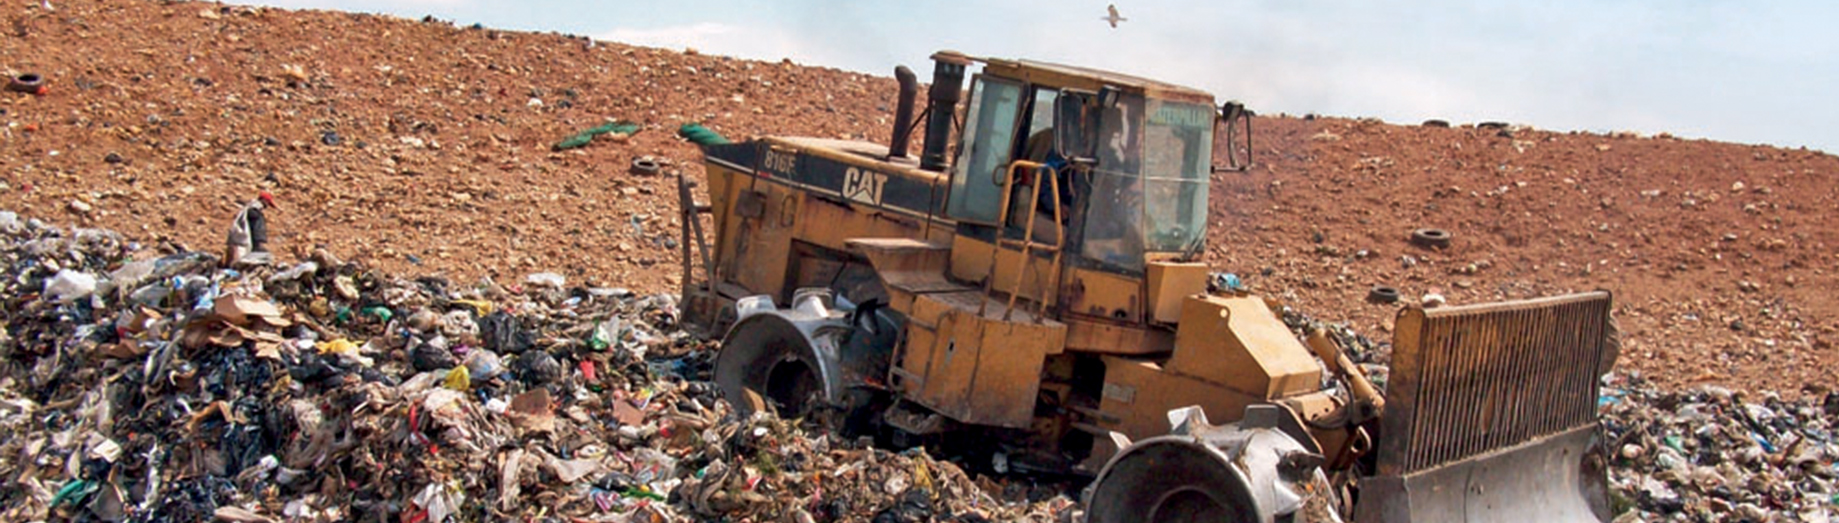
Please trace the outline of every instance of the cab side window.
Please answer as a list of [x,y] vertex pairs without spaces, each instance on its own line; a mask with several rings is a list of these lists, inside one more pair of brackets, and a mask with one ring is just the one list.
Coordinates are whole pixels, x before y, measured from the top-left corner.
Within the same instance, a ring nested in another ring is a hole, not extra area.
[[1027,139],[1024,144],[1022,159],[1037,162],[1045,162],[1053,146],[1053,129],[1054,117],[1053,110],[1058,94],[1057,90],[1046,88],[1035,88],[1029,121]]
[[[1040,163],[1047,163],[1060,157],[1054,153],[1054,106],[1059,94],[1056,89],[1036,87],[1033,92],[1027,123],[1027,133],[1021,146],[1019,159]],[[1055,201],[1051,185],[1042,185],[1033,217],[1028,215],[1030,197],[1036,194],[1033,184],[1043,182],[1029,177],[1022,179],[1030,183],[1019,183],[1015,186],[1011,201],[1008,225],[1019,229],[1026,227],[1028,219],[1036,220],[1035,240],[1047,243],[1059,243],[1059,238],[1054,232],[1052,220]],[[1069,189],[1063,179],[1061,188],[1063,192]]]
[[974,82],[959,155],[955,163],[947,214],[956,220],[993,225],[1000,219],[1002,169],[1006,169],[1012,159],[1023,101],[1023,84],[1014,81],[979,76]]

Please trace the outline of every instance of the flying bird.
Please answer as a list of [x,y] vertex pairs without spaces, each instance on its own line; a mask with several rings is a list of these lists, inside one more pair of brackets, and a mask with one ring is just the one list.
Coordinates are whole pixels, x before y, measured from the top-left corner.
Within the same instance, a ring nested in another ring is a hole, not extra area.
[[1120,16],[1115,4],[1110,4],[1108,7],[1108,16],[1104,17],[1101,17],[1101,20],[1107,21],[1111,28],[1117,28],[1119,22],[1128,20],[1128,19]]

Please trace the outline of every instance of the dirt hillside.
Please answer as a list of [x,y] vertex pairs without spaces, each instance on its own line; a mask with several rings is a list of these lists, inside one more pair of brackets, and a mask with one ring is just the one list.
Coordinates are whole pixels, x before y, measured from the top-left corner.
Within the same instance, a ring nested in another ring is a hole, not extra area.
[[[1838,374],[1839,310],[1834,270],[1839,270],[1839,230],[1829,221],[1839,214],[1839,158],[1818,152],[1659,137],[1554,132],[1520,127],[1501,128],[1400,126],[1360,120],[1264,118],[1255,122],[1258,166],[1249,172],[1215,174],[1211,262],[1307,309],[1346,318],[1376,337],[1386,338],[1397,307],[1362,303],[1373,285],[1395,286],[1408,299],[1439,291],[1453,304],[1605,288],[1615,294],[1625,340],[1620,365],[1671,385],[1701,382],[1786,393],[1830,387]],[[1451,247],[1432,251],[1409,244],[1410,232],[1427,226],[1451,232]]]
[[[699,161],[699,150],[673,135],[684,122],[699,121],[736,138],[762,129],[839,138],[884,133],[891,80],[850,73],[600,43],[563,35],[523,34],[369,15],[149,1],[65,1],[50,12],[34,7],[12,17],[11,34],[0,40],[1,70],[42,73],[50,83],[46,96],[4,95],[5,186],[0,205],[55,222],[115,228],[149,242],[172,241],[197,249],[217,250],[233,210],[265,188],[280,199],[274,233],[282,249],[306,251],[316,244],[389,270],[517,280],[536,270],[648,289],[665,287],[674,259],[661,238],[676,236],[674,179],[628,175],[633,158],[652,155],[675,167]],[[599,140],[584,148],[554,153],[552,144],[611,119],[638,121],[646,126],[624,143]]]
[[[672,133],[683,122],[702,122],[731,138],[783,134],[886,140],[895,88],[891,79],[840,71],[627,46],[562,35],[505,32],[428,20],[178,2],[68,0],[14,10],[0,34],[0,71],[43,74],[50,85],[43,95],[0,93],[0,207],[63,225],[115,228],[144,242],[216,251],[233,209],[262,189],[281,199],[273,231],[285,262],[318,247],[392,271],[515,281],[532,272],[555,271],[570,279],[654,291],[675,288],[675,188],[669,177],[628,174],[633,158],[652,155],[695,176],[700,154]],[[1839,214],[1839,158],[1817,152],[1666,138],[1553,132],[1528,128],[1424,127],[1330,118],[1259,117],[1253,170],[1215,175],[1211,263],[1322,318],[1343,319],[1382,339],[1397,306],[1362,301],[1373,284],[1398,286],[1409,299],[1436,289],[1456,303],[1596,288],[1614,290],[1626,339],[1621,365],[1668,385],[1702,382],[1790,393],[1835,382],[1839,320],[1833,270],[1839,270],[1839,228],[1823,222]],[[615,117],[646,124],[632,137],[555,153],[551,144]],[[1405,237],[1416,227],[1444,228],[1455,235],[1450,249],[1411,248]]]

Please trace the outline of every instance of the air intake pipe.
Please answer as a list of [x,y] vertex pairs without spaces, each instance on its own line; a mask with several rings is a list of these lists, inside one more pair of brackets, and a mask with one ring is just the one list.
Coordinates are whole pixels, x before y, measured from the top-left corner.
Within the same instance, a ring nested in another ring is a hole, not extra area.
[[947,143],[951,134],[956,105],[960,98],[964,75],[971,62],[969,57],[954,51],[940,51],[931,56],[935,63],[933,82],[929,91],[928,119],[923,142],[920,163],[921,170],[943,171],[949,162],[947,155]]
[[894,126],[888,154],[889,158],[906,158],[912,128],[911,124],[918,87],[916,74],[905,65],[896,67],[895,76],[899,86],[899,95],[894,121]]

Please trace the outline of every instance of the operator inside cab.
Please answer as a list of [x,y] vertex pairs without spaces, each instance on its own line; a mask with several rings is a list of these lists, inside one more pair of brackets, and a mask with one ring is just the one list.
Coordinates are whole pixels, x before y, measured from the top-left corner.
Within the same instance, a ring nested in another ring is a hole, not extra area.
[[[1063,241],[1059,232],[1069,225],[1074,189],[1071,185],[1073,169],[1055,147],[1054,109],[1058,91],[1046,88],[1036,88],[1028,125],[1029,130],[1020,158],[1027,161],[1044,164],[1054,168],[1057,176],[1059,195],[1053,194],[1054,184],[1039,179],[1032,173],[1018,181],[1011,196],[1010,226],[1024,227],[1028,224],[1022,220],[1028,209],[1027,200],[1032,194],[1038,196],[1033,219],[1033,242],[1059,246]],[[1060,209],[1060,227],[1055,227],[1055,209]],[[1038,194],[1034,192],[1036,183],[1042,184]]]
[[1132,121],[1132,110],[1141,111],[1140,98],[1134,105],[1124,101],[1104,109],[1100,121],[1099,141],[1097,149],[1098,161],[1091,171],[1091,186],[1087,215],[1105,217],[1086,221],[1083,250],[1087,257],[1125,268],[1141,268],[1145,249],[1142,231],[1142,196],[1138,131]]

